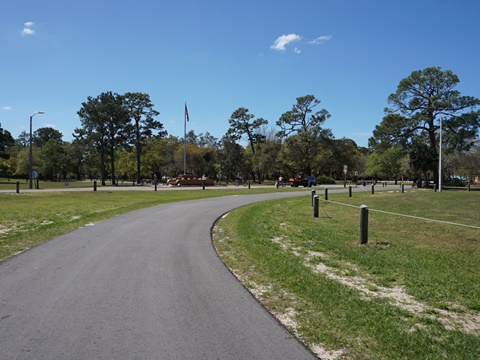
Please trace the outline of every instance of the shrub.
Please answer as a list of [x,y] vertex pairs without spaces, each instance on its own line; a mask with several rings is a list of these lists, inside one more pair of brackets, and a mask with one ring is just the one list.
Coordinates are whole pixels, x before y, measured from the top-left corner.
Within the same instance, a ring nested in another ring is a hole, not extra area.
[[324,175],[323,175],[316,177],[317,184],[336,184],[335,179],[332,178]]
[[12,174],[10,170],[10,165],[5,162],[1,159],[0,160],[0,176],[3,177],[10,177]]

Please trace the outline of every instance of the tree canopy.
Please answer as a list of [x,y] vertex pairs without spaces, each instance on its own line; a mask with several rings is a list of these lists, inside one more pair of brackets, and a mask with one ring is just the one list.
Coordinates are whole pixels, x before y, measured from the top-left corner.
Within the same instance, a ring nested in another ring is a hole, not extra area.
[[141,156],[143,143],[146,138],[153,136],[161,138],[167,135],[167,133],[163,128],[163,124],[154,119],[161,113],[153,109],[153,105],[148,94],[136,92],[128,92],[123,95],[122,100],[124,107],[125,107],[129,117],[133,120],[133,129],[131,138],[131,142],[135,145],[136,151],[136,172],[137,182],[141,182]]
[[321,109],[313,114],[313,109],[320,104],[320,100],[316,99],[312,94],[296,98],[296,104],[288,111],[282,114],[276,123],[281,129],[277,135],[282,138],[285,138],[285,145],[282,150],[282,156],[285,165],[291,172],[293,168],[298,172],[303,172],[309,175],[316,172],[322,160],[329,157],[329,152],[326,145],[334,138],[330,130],[322,128],[323,123],[331,116],[326,109]]
[[128,124],[130,120],[129,115],[125,110],[122,97],[118,94],[110,92],[105,92],[94,98],[88,97],[87,102],[82,103],[82,107],[78,112],[82,125],[83,129],[77,129],[74,135],[78,138],[85,136],[90,139],[98,147],[100,154],[102,181],[102,185],[105,185],[106,175],[105,158],[108,150],[108,154],[110,161],[110,168],[112,184],[116,184],[115,173],[115,152],[119,147],[124,147],[128,138]]
[[[388,96],[389,107],[385,108],[385,116],[382,121],[375,129],[368,144],[374,149],[384,148],[392,144],[397,144],[410,151],[417,150],[414,157],[423,164],[429,163],[430,168],[438,179],[438,170],[434,165],[436,161],[439,136],[440,120],[443,122],[444,141],[443,145],[447,151],[452,150],[464,151],[469,149],[476,138],[480,124],[480,111],[476,109],[480,104],[480,100],[471,96],[463,96],[455,88],[459,82],[458,76],[448,69],[444,71],[439,67],[430,67],[425,69],[412,72],[410,76],[400,81],[396,92]],[[423,148],[428,150],[423,150],[418,154],[418,150]]]
[[0,158],[8,158],[7,149],[14,146],[15,142],[15,141],[11,134],[8,130],[4,130],[1,125],[1,122],[0,124]]
[[230,127],[227,132],[227,135],[233,139],[238,140],[245,136],[250,146],[252,153],[255,154],[256,150],[255,146],[265,140],[265,136],[257,131],[263,125],[268,124],[268,121],[262,118],[258,118],[255,120],[251,120],[256,116],[248,113],[250,111],[246,108],[242,107],[233,112],[229,121]]
[[34,132],[32,140],[33,140],[33,144],[36,146],[40,146],[40,147],[44,145],[49,141],[51,140],[56,143],[56,144],[61,145],[63,141],[62,138],[63,136],[61,132],[51,127],[43,127],[38,129]]
[[314,95],[305,95],[296,99],[297,103],[293,105],[292,110],[283,113],[280,118],[276,123],[281,129],[278,135],[282,137],[285,137],[291,134],[297,134],[301,132],[308,132],[320,130],[323,124],[330,116],[327,110],[322,109],[312,114],[313,110],[322,101],[316,99]]
[[[56,181],[74,177],[80,179],[101,177],[103,185],[109,176],[115,186],[119,179],[142,183],[145,178],[157,179],[175,176],[181,172],[183,164],[183,139],[187,145],[188,166],[190,171],[212,178],[233,179],[240,172],[246,179],[261,182],[267,179],[275,179],[281,174],[288,177],[302,172],[307,175],[343,178],[342,171],[347,164],[350,179],[355,174],[396,179],[406,176],[413,177],[437,175],[440,120],[443,125],[443,148],[447,157],[442,173],[466,175],[473,172],[478,159],[478,144],[473,148],[480,125],[480,100],[471,96],[463,96],[456,88],[460,79],[452,71],[434,67],[413,72],[398,84],[396,92],[388,97],[385,115],[369,140],[369,148],[362,148],[349,138],[335,139],[331,130],[323,126],[330,117],[328,110],[319,108],[321,102],[312,95],[298,96],[294,105],[276,120],[277,127],[267,128],[268,121],[251,114],[245,106],[234,111],[228,120],[230,126],[220,141],[208,132],[197,134],[192,130],[185,135],[185,139],[174,136],[166,137],[167,133],[157,118],[159,114],[147,93],[129,92],[122,95],[108,91],[94,97],[89,96],[78,112],[81,124],[75,131],[73,142],[62,141],[62,133],[50,127],[38,128],[32,136],[34,165],[42,179]],[[0,127],[0,176],[28,176],[30,135],[23,131],[15,141],[9,132]]]

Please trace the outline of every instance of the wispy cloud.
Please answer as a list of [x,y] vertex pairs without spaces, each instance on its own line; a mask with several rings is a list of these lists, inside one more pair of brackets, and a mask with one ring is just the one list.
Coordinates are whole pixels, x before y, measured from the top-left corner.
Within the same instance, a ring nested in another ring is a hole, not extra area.
[[271,49],[278,51],[285,51],[288,44],[299,41],[303,38],[302,37],[296,34],[292,33],[293,34],[283,35],[280,36],[275,40],[273,45],[271,45]]
[[5,106],[4,105],[3,110],[8,110],[6,111],[12,110],[12,107],[10,106]]
[[[292,32],[291,34],[279,36],[270,47],[272,49],[278,51],[285,51],[287,46],[288,45],[294,42],[298,42],[303,39],[303,37]],[[332,39],[333,35],[322,35],[310,41],[302,41],[302,43],[306,43],[315,45],[319,45]],[[302,51],[299,47],[295,47],[294,52],[299,55]]]
[[318,45],[330,40],[332,37],[332,35],[322,35],[324,36],[317,37],[317,38],[313,40],[308,42],[310,44]]
[[35,34],[35,30],[31,28],[34,26],[34,22],[29,21],[24,23],[24,27],[22,31],[22,35],[26,36],[30,36]]

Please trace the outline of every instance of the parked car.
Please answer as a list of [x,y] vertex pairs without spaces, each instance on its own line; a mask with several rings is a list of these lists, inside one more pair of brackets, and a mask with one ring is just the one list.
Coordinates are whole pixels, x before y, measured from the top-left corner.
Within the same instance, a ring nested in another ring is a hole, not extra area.
[[315,186],[317,185],[316,178],[313,176],[308,176],[307,175],[306,180],[309,182],[310,186]]

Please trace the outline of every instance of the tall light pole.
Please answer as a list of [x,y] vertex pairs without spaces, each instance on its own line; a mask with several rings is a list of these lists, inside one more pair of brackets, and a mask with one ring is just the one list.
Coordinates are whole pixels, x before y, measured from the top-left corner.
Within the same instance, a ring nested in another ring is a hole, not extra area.
[[29,189],[33,188],[33,164],[32,145],[32,121],[33,117],[37,114],[45,114],[45,112],[41,111],[37,111],[39,112],[36,112],[30,116],[30,128],[29,147]]
[[439,171],[438,169],[439,177],[438,182],[439,188],[439,192],[443,191],[442,190],[442,125],[443,117],[440,117],[440,123],[439,142]]

